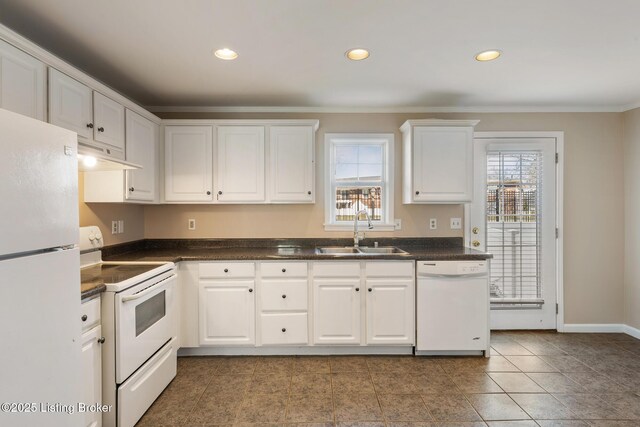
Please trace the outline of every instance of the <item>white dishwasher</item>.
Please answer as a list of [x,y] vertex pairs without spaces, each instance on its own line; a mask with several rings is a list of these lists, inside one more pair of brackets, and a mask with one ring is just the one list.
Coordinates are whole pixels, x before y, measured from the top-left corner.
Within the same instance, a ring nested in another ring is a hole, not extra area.
[[416,355],[475,355],[484,353],[488,358],[490,351],[489,312],[490,308],[488,266],[488,261],[417,261],[417,330]]

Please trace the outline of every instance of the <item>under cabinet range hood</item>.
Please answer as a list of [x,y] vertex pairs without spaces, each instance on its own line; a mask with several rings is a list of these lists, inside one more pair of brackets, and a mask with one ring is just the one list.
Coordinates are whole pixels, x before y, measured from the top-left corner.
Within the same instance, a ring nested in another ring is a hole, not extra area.
[[104,150],[85,143],[78,140],[78,171],[106,171],[123,170],[142,169],[142,166],[137,164],[131,163],[124,160],[109,156]]

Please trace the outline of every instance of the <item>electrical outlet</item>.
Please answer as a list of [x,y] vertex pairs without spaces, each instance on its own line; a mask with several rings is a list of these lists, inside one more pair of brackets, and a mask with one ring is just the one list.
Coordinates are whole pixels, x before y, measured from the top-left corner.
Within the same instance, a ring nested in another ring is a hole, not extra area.
[[435,218],[430,218],[429,223],[429,228],[432,230],[436,230],[437,228],[437,219]]
[[394,229],[397,230],[401,230],[402,226],[402,220],[400,219],[395,219],[394,222]]
[[450,218],[450,229],[461,229],[461,218]]
[[124,220],[118,220],[118,234],[120,234],[124,233]]
[[196,223],[195,219],[188,219],[188,230],[195,230],[196,228]]
[[111,230],[112,234],[118,234],[118,221],[114,221],[116,220],[112,221]]

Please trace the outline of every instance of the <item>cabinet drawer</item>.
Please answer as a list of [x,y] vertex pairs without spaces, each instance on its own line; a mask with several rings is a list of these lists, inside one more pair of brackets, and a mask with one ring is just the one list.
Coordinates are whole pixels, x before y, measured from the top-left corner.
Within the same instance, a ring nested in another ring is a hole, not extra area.
[[84,332],[97,325],[100,323],[100,313],[101,311],[100,298],[98,297],[85,302],[81,303],[81,313],[82,331]]
[[313,264],[313,273],[314,277],[360,277],[360,266],[359,262],[317,262]]
[[413,277],[414,265],[412,261],[378,261],[376,262],[366,262],[365,269],[366,277]]
[[255,263],[231,262],[223,262],[219,263],[199,263],[199,278],[253,278],[255,275]]
[[308,284],[307,280],[288,280],[284,281],[262,280],[261,294],[262,310],[269,311],[307,310],[307,294]]
[[281,345],[308,344],[307,313],[289,313],[287,314],[261,314],[261,336],[263,345]]
[[307,262],[287,262],[285,263],[277,262],[275,263],[261,263],[261,271],[262,277],[307,277]]

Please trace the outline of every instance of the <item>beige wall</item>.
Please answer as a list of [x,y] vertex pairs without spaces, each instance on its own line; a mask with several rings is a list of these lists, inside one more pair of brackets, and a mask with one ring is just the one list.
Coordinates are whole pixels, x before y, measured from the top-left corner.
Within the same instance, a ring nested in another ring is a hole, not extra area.
[[640,108],[623,113],[623,126],[625,186],[625,271],[624,279],[625,285],[625,295],[624,299],[625,323],[640,330],[640,195]]
[[[328,132],[394,132],[396,136],[396,182],[395,217],[402,219],[403,229],[398,232],[379,234],[387,236],[411,236],[460,235],[447,230],[449,216],[462,216],[462,206],[403,206],[400,197],[400,125],[408,118],[435,118],[480,119],[477,131],[565,131],[564,252],[565,323],[623,323],[624,206],[623,171],[622,114],[606,113],[413,114],[227,114],[165,113],[159,115],[165,118],[314,118],[320,119],[320,128],[317,134],[317,195],[323,195],[324,161],[322,154],[324,134]],[[237,206],[183,205],[148,206],[144,208],[144,236],[148,238],[175,237],[290,237],[325,236],[347,237],[349,233],[324,232],[322,225],[324,218],[324,202],[319,196],[316,205],[275,205]],[[92,213],[106,222],[111,220],[115,207],[92,205]],[[430,217],[439,218],[439,233],[429,233],[427,224]],[[137,208],[126,206],[120,212],[139,218]],[[188,218],[196,218],[197,231],[187,231]],[[81,220],[87,219],[81,208]]]
[[[111,245],[131,241],[139,240],[144,238],[144,210],[143,206],[112,203],[94,203],[88,204],[84,203],[84,172],[79,172],[79,210],[80,226],[97,225],[103,233],[105,245]],[[111,235],[111,220],[124,220],[125,224],[125,232],[121,234],[115,235]]]

